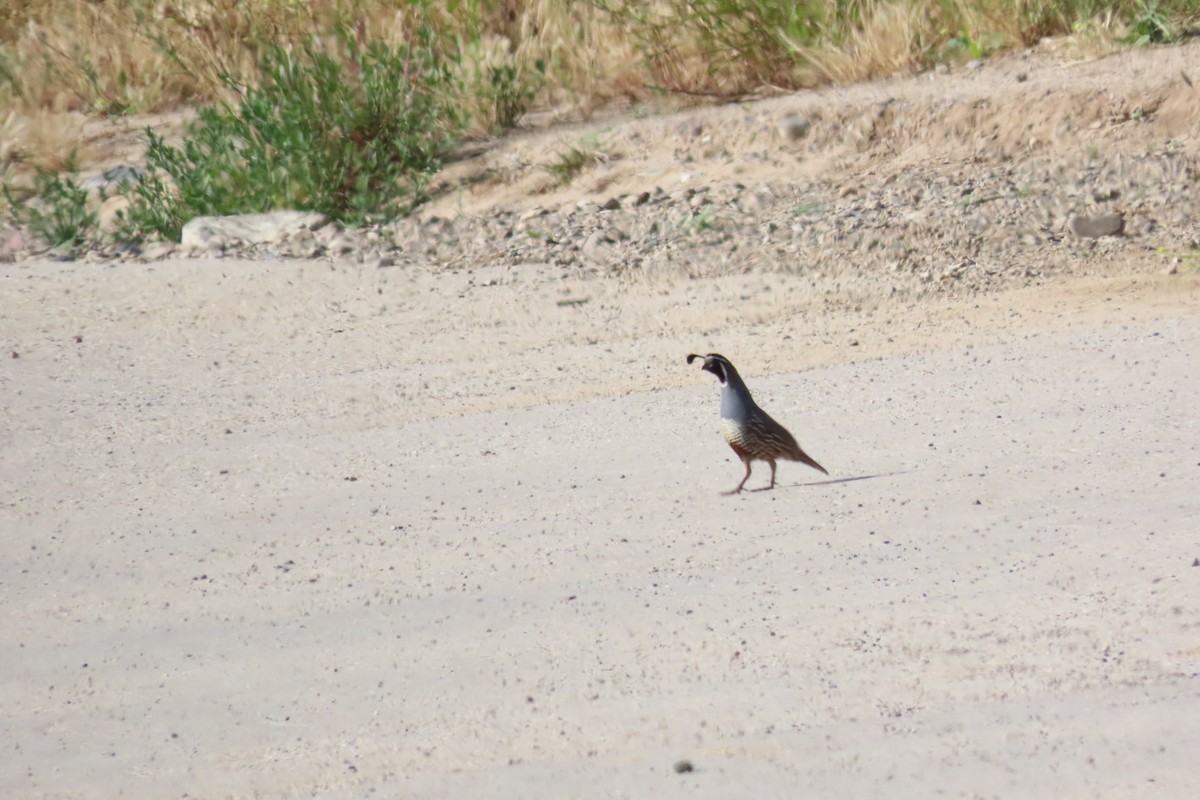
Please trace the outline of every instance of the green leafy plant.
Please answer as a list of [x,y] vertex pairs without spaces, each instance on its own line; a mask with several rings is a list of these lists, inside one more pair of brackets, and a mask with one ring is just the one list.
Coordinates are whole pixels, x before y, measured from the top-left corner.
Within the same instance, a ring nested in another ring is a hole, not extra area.
[[1168,14],[1160,9],[1156,2],[1146,2],[1139,3],[1132,19],[1129,33],[1121,39],[1123,43],[1138,47],[1144,47],[1151,44],[1172,42],[1178,38],[1178,34]]
[[606,160],[607,156],[603,151],[599,142],[594,136],[585,137],[578,145],[571,145],[555,159],[542,167],[556,177],[558,185],[564,185],[568,183],[586,168]]
[[803,201],[795,205],[792,210],[793,215],[804,217],[814,217],[823,215],[826,210],[825,206],[819,202],[811,201]]
[[247,87],[227,78],[230,87],[242,96],[238,103],[204,107],[187,130],[181,147],[172,146],[148,129],[148,177],[132,191],[133,204],[122,219],[121,238],[136,238],[152,232],[177,241],[183,223],[194,216],[262,212],[283,208],[318,211],[351,226],[407,215],[419,200],[465,121],[446,101],[451,74],[428,29],[419,28],[408,43],[394,48],[380,42],[360,43],[353,32],[338,31],[334,40],[345,51],[341,58],[319,48],[313,39],[293,53],[279,46],[269,48],[260,65],[260,84]]
[[74,254],[96,239],[100,216],[89,208],[88,191],[79,185],[75,157],[72,156],[64,173],[51,172],[38,169],[34,177],[33,191],[30,198],[17,198],[7,182],[3,188],[3,193],[15,220],[29,229],[33,236],[51,246]]
[[527,112],[534,99],[545,84],[546,66],[544,60],[536,59],[530,69],[511,63],[477,67],[473,77],[464,88],[466,105],[473,110],[472,117],[476,127],[489,132],[501,131],[514,127]]
[[947,39],[944,48],[944,56],[950,60],[966,59],[971,60],[980,60],[1003,48],[1004,44],[1004,37],[997,33],[982,34],[977,38],[973,36],[970,31],[964,28],[957,34]]
[[686,225],[693,233],[698,233],[704,231],[713,229],[715,226],[715,216],[712,204],[706,204],[698,210],[693,211],[687,216],[683,220],[682,224]]

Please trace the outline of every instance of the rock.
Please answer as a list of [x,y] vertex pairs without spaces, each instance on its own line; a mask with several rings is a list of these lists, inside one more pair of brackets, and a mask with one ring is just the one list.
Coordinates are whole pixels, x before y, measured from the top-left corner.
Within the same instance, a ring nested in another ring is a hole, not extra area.
[[328,251],[335,256],[345,255],[354,251],[356,247],[355,242],[351,236],[342,233],[331,239],[328,245]]
[[580,249],[583,254],[588,257],[594,259],[603,258],[604,255],[612,241],[603,231],[597,230],[589,235]]
[[89,191],[107,189],[111,187],[118,187],[123,185],[140,183],[145,177],[145,171],[133,166],[121,165],[109,169],[98,175],[81,182],[80,187]]
[[116,230],[120,222],[119,215],[132,205],[132,201],[125,195],[115,195],[105,199],[98,211],[100,232],[111,233]]
[[33,235],[26,229],[22,227],[14,227],[0,232],[0,262],[9,262],[14,261],[19,257],[34,248],[35,242]]
[[1106,236],[1119,236],[1124,232],[1125,221],[1122,216],[1114,214],[1105,214],[1092,216],[1076,215],[1070,219],[1068,226],[1072,233],[1081,238],[1098,238]]
[[176,251],[176,246],[171,242],[158,241],[150,243],[145,246],[142,253],[143,258],[148,261],[156,261],[165,259],[174,255]]
[[620,199],[616,197],[611,197],[600,207],[601,210],[608,211],[620,209],[621,205]]
[[651,194],[647,191],[643,191],[636,196],[633,205],[637,207],[644,205],[650,200]]
[[264,244],[276,241],[283,236],[303,230],[316,230],[326,225],[330,221],[321,213],[289,210],[283,210],[263,214],[211,217],[197,217],[184,225],[181,236],[181,245],[185,247],[198,247],[212,251],[216,245],[222,250],[236,239],[250,244]]
[[793,113],[789,113],[780,120],[779,127],[779,132],[782,138],[786,141],[796,141],[805,137],[811,128],[811,122],[806,118],[798,114]]

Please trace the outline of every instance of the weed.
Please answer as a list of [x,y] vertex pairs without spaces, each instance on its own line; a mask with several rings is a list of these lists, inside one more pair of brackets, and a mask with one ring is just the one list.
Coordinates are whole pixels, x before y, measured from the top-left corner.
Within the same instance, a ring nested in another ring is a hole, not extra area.
[[1153,44],[1172,42],[1178,39],[1179,35],[1169,16],[1152,0],[1140,0],[1132,18],[1129,33],[1118,41],[1136,47],[1143,47]]
[[15,220],[28,228],[33,236],[51,246],[73,254],[96,238],[99,221],[98,213],[89,209],[88,191],[79,185],[75,160],[73,156],[68,161],[66,173],[49,172],[39,168],[34,177],[33,200],[18,198],[7,183],[3,186],[3,193]]
[[949,60],[979,60],[987,57],[1003,48],[1005,44],[1005,38],[1000,33],[989,33],[983,34],[978,38],[973,37],[969,31],[964,28],[956,35],[949,38],[944,47],[945,56]]
[[543,165],[544,169],[555,176],[557,185],[564,185],[569,183],[582,171],[607,159],[607,155],[602,150],[598,140],[594,137],[590,136],[581,140],[580,144],[571,146],[557,156],[555,160]]
[[1191,268],[1200,269],[1200,246],[1193,246],[1186,250],[1169,250],[1168,248],[1159,246],[1157,251],[1160,255],[1181,260]]
[[704,206],[698,210],[693,211],[691,214],[683,219],[682,224],[695,233],[713,229],[715,225],[713,206],[710,204]]
[[604,12],[611,24],[633,40],[657,86],[669,91],[700,92],[738,92],[763,84],[791,86],[796,83],[794,46],[819,40],[826,22],[824,2],[780,2],[776,0],[672,0],[652,5],[631,0],[591,0],[592,5]]
[[279,45],[268,50],[260,66],[261,84],[249,87],[229,79],[241,101],[201,109],[177,148],[147,129],[149,176],[132,191],[133,204],[123,217],[120,237],[137,238],[151,232],[177,241],[183,222],[195,216],[262,212],[283,208],[319,211],[346,224],[361,224],[403,216],[422,198],[425,188],[464,120],[443,101],[450,76],[426,29],[418,30],[411,41],[395,49],[376,41],[362,46],[351,31],[339,30],[336,37],[345,51],[345,63],[318,48],[312,40],[294,54]]
[[467,76],[460,101],[461,106],[470,109],[474,130],[488,134],[514,127],[526,113],[546,82],[546,66],[543,60],[535,59],[530,67],[521,66],[508,52],[486,53],[479,47],[470,47],[468,53],[458,55]]

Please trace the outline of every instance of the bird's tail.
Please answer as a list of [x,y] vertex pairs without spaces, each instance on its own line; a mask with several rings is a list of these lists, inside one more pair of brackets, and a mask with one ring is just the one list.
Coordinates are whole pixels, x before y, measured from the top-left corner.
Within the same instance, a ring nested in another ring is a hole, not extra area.
[[827,475],[828,474],[827,470],[803,451],[797,447],[794,455],[796,456],[794,460],[807,465]]

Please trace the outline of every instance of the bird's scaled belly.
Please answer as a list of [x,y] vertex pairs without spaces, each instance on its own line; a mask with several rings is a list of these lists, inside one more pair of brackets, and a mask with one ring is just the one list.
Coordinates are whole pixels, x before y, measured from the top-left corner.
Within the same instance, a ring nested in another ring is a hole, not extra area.
[[721,419],[721,430],[724,437],[731,447],[740,454],[747,451],[745,433],[742,427],[727,419]]

